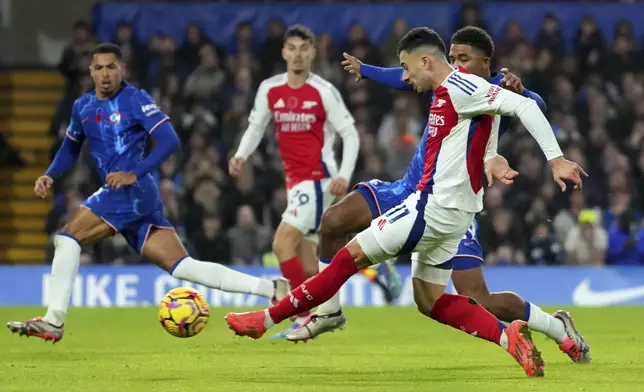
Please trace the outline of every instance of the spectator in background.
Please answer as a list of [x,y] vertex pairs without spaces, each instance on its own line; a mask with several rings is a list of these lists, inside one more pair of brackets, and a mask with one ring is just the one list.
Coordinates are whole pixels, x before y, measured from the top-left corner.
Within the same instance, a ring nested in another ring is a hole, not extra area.
[[226,73],[220,67],[220,60],[213,46],[208,44],[201,46],[199,53],[200,62],[196,69],[188,76],[184,89],[184,94],[186,97],[202,99],[210,101],[216,101],[224,98],[220,95],[223,93],[222,88],[226,80]]
[[202,178],[197,184],[188,199],[186,206],[187,209],[184,221],[188,235],[192,237],[200,232],[202,223],[202,217],[211,214],[217,214],[221,208],[221,192],[215,181],[209,178]]
[[[287,71],[281,54],[283,43],[283,39],[286,28],[284,22],[278,18],[273,18],[268,21],[266,28],[266,39],[262,45],[260,61],[262,72],[261,78],[265,79],[273,75]],[[318,36],[318,56],[320,50]]]
[[222,228],[221,221],[217,215],[209,214],[204,217],[202,221],[202,231],[198,233],[193,242],[200,259],[212,261],[213,262],[226,264],[231,262],[230,245]]
[[255,36],[253,27],[251,23],[247,21],[243,21],[238,24],[236,29],[234,46],[232,49],[231,54],[238,56],[242,54],[251,54],[255,52]]
[[578,225],[571,229],[567,236],[565,243],[565,263],[569,265],[578,265],[595,266],[604,265],[605,257],[605,252],[607,248],[607,233],[605,229],[598,224],[598,216],[596,212],[592,210],[583,210],[579,213],[578,220]]
[[381,64],[380,55],[377,48],[369,39],[366,31],[362,25],[358,24],[353,24],[349,29],[346,40],[341,48],[341,52],[349,53],[360,59],[365,63],[370,64]]
[[566,241],[568,234],[575,227],[578,220],[579,213],[580,213],[584,206],[584,197],[582,192],[572,192],[568,200],[568,207],[559,211],[555,216],[553,221],[554,235],[558,243],[562,244]]
[[409,25],[405,19],[398,17],[394,22],[390,33],[380,47],[380,50],[382,54],[383,62],[386,66],[392,66],[399,67],[399,60],[397,54],[396,56],[398,41],[406,34],[409,29]]
[[605,47],[604,38],[595,21],[591,16],[585,16],[582,20],[577,34],[576,47],[577,53],[582,71],[587,73],[601,71],[602,62],[604,61],[603,54]]
[[534,265],[550,266],[561,265],[563,262],[563,251],[561,246],[554,236],[548,223],[543,221],[536,225],[531,238],[528,249],[528,256],[529,264]]
[[254,174],[251,170],[245,169],[242,174],[235,178],[233,183],[230,188],[226,190],[223,202],[223,217],[224,227],[231,227],[239,217],[238,210],[238,206],[245,205],[253,210],[253,220],[257,217],[262,218],[262,212],[267,200],[262,193],[256,191]]
[[548,13],[544,18],[535,43],[536,48],[542,51],[547,51],[551,56],[560,57],[564,55],[565,49],[564,37],[556,15],[552,13]]
[[396,140],[406,134],[410,134],[411,138],[420,139],[424,128],[424,123],[419,119],[413,116],[414,114],[413,103],[407,95],[399,95],[394,101],[392,111],[385,115],[377,131],[378,139],[378,147],[384,151],[388,151],[396,142]]
[[263,221],[266,225],[270,227],[273,232],[277,229],[281,221],[283,212],[286,210],[287,204],[287,193],[286,188],[280,186],[276,188],[273,192],[270,203],[264,210],[263,215],[264,216]]
[[183,212],[180,207],[178,200],[181,195],[175,192],[176,187],[174,182],[167,178],[161,180],[159,186],[161,199],[164,205],[164,216],[176,227],[181,227],[183,224],[182,214]]
[[218,58],[225,58],[225,52],[223,48],[210,40],[204,33],[199,26],[195,24],[191,24],[186,29],[183,43],[177,53],[178,56],[182,64],[182,71],[187,75],[191,74],[199,65],[201,61],[200,56],[201,48],[205,45],[209,45],[214,48]]
[[124,61],[128,64],[127,69],[126,80],[131,83],[138,85],[142,75],[145,75],[145,51],[133,31],[131,24],[123,22],[118,25],[114,37],[112,41],[120,46]]
[[479,7],[475,1],[471,1],[463,5],[460,14],[460,18],[457,24],[458,29],[468,26],[475,26],[487,30],[486,25],[481,15]]
[[174,37],[163,35],[156,35],[151,38],[148,49],[149,55],[147,65],[146,80],[141,82],[146,89],[152,90],[153,87],[165,85],[167,78],[171,75],[176,75],[178,68],[178,62],[176,56],[176,43]]
[[[525,241],[520,226],[509,210],[501,209],[492,214],[491,222],[487,221],[479,222],[480,226],[479,234],[486,245],[484,248],[486,264],[495,265],[518,264],[525,264],[524,247]],[[486,228],[482,225],[486,222]],[[491,223],[491,227],[487,225]]]
[[84,93],[83,79],[89,75],[90,56],[90,52],[95,43],[91,33],[91,27],[86,21],[77,21],[73,28],[72,40],[65,48],[58,66],[58,70],[63,76],[65,80],[65,87],[61,100],[58,105],[50,126],[50,135],[56,135],[62,124],[68,122],[74,101],[79,96]]
[[521,45],[526,43],[522,26],[515,20],[510,20],[506,25],[504,41],[499,46],[498,54],[507,53],[512,53]]
[[623,74],[636,71],[639,67],[639,57],[635,52],[632,40],[626,36],[618,36],[615,41],[609,55],[610,59],[611,60],[606,63],[604,75],[607,80],[616,84],[620,83]]
[[644,263],[644,229],[641,224],[635,218],[633,210],[628,209],[621,214],[610,228],[608,232],[608,248],[606,252],[606,264],[613,265],[640,265]]
[[259,256],[270,250],[272,241],[271,234],[269,228],[258,224],[255,219],[255,215],[251,206],[245,205],[241,205],[237,210],[236,221],[235,225],[228,232],[228,236],[231,246],[231,263],[238,265],[242,265],[259,264],[261,261]]
[[335,85],[339,85],[345,76],[340,64],[334,48],[332,39],[330,34],[320,34],[316,40],[316,56],[313,63],[313,70],[322,77]]
[[407,118],[399,118],[396,125],[400,134],[394,140],[387,150],[388,155],[386,161],[386,171],[391,176],[395,178],[402,178],[406,173],[410,163],[415,154],[418,144],[419,138],[407,131],[407,124],[411,121]]

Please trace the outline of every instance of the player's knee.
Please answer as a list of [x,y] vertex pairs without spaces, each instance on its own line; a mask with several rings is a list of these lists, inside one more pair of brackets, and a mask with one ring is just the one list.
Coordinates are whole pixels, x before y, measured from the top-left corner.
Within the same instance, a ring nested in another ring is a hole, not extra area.
[[414,291],[414,300],[416,304],[418,311],[422,314],[428,317],[431,317],[433,306],[435,302],[430,298],[429,298],[418,291]]
[[470,287],[472,288],[467,288],[458,294],[468,297],[484,307],[487,308],[491,305],[492,298],[489,292],[486,288],[478,287]]
[[62,248],[72,244],[72,246],[76,246],[81,247],[82,243],[73,235],[63,231],[60,231],[54,238],[53,244],[56,249]]
[[65,225],[61,231],[56,235],[68,237],[73,239],[81,245],[85,244],[88,239],[88,234],[87,230],[82,230],[79,226],[71,225]]
[[315,276],[319,271],[319,264],[317,263],[313,264],[307,263],[303,263],[303,267],[305,275],[308,278]]
[[273,252],[281,259],[284,257],[291,257],[297,254],[298,247],[302,238],[302,233],[293,228],[288,228],[280,227],[273,238],[272,248]]
[[422,314],[428,317],[431,317],[431,315],[433,307],[433,303],[424,299],[423,300],[419,300],[415,298],[415,300],[417,307],[418,311]]
[[320,229],[320,234],[327,236],[337,236],[340,234],[349,234],[344,232],[345,228],[344,218],[341,209],[337,206],[332,206],[323,213],[321,220]]

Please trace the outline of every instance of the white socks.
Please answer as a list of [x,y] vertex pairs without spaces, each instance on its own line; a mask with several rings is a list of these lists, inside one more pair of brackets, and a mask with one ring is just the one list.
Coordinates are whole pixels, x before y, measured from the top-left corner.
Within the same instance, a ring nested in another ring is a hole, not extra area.
[[272,319],[267,308],[264,310],[265,316],[264,326],[267,330],[268,329],[274,326],[275,324]]
[[[339,312],[341,310],[340,297],[340,293],[339,291],[332,296],[329,300],[318,306],[316,313],[319,315],[327,315]],[[319,261],[319,271],[321,271],[329,265]]]
[[274,286],[271,280],[263,279],[235,271],[220,264],[196,260],[190,257],[187,257],[180,261],[172,273],[173,277],[179,279],[186,280],[212,288],[233,293],[243,293],[259,295],[271,299],[274,293]]
[[56,235],[54,239],[55,251],[52,266],[52,270],[51,275],[48,281],[48,302],[49,304],[47,312],[43,319],[49,323],[58,326],[63,326],[70,301],[75,279],[79,268],[81,248],[76,240],[64,235]]
[[530,310],[529,319],[527,320],[529,328],[544,333],[559,344],[563,342],[567,336],[563,322],[547,313],[537,306],[529,302]]
[[508,340],[507,335],[504,328],[504,330],[503,330],[499,341],[499,345],[504,349],[507,350],[508,348]]

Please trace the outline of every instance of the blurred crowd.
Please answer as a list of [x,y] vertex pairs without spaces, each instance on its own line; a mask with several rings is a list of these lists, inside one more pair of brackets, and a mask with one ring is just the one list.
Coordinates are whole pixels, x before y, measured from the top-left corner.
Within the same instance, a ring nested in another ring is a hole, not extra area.
[[[584,265],[637,264],[644,259],[640,194],[644,191],[644,73],[638,65],[641,57],[640,43],[628,21],[615,24],[616,38],[612,42],[602,35],[593,19],[585,18],[579,27],[573,51],[566,50],[557,16],[547,15],[536,40],[528,42],[519,23],[509,22],[503,38],[497,40],[494,68],[506,67],[523,79],[524,85],[542,96],[548,105],[548,116],[567,157],[580,163],[589,174],[582,192],[558,189],[552,180],[545,158],[520,122],[514,121],[500,143],[501,152],[520,174],[513,186],[495,185],[485,190],[485,210],[479,215],[480,237],[487,264]],[[282,165],[271,126],[243,176],[233,180],[227,173],[227,163],[247,125],[247,119],[258,84],[265,78],[286,70],[280,53],[285,25],[276,18],[268,22],[265,31],[255,31],[250,24],[238,24],[234,45],[225,46],[202,33],[199,26],[187,26],[183,43],[168,36],[154,36],[147,42],[139,41],[129,24],[119,24],[112,41],[121,45],[128,66],[127,81],[150,92],[170,118],[183,144],[182,151],[163,164],[157,176],[166,212],[190,251],[201,259],[234,264],[258,264],[271,262],[271,239],[286,204]],[[395,44],[409,28],[403,19],[396,20],[388,38],[380,43],[370,42],[363,26],[354,24],[344,40],[335,41],[327,34],[318,35],[314,71],[338,87],[355,118],[361,141],[361,151],[353,183],[370,179],[393,180],[404,175],[424,129],[429,103],[425,97],[389,90],[370,81],[356,82],[341,69],[340,56],[344,50],[369,64],[396,66]],[[93,87],[87,72],[93,40],[89,24],[79,22],[74,28],[73,39],[63,53],[59,68],[67,80],[64,97],[52,122],[51,132],[62,140],[74,100]],[[81,201],[100,186],[87,155],[65,179],[57,183],[58,193],[46,230],[52,234],[59,229]],[[140,259],[119,236],[84,252],[83,262],[112,263],[138,263]],[[461,25],[487,26],[474,7],[464,8]]]

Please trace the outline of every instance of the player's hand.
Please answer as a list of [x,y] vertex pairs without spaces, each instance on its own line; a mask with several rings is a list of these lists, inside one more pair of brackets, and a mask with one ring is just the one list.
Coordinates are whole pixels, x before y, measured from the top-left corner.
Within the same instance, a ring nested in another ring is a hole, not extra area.
[[111,188],[117,190],[125,186],[133,185],[138,179],[135,173],[129,172],[125,172],[119,171],[110,173],[106,176],[106,184]]
[[348,187],[348,182],[345,178],[337,177],[339,178],[334,178],[331,183],[331,186],[330,191],[332,195],[337,196],[341,196],[345,194],[346,194]]
[[486,161],[484,165],[485,167],[485,172],[489,187],[494,183],[494,180],[497,180],[504,184],[509,185],[513,184],[515,178],[519,173],[511,168],[507,160],[501,155],[497,155],[497,156]]
[[47,175],[43,175],[38,178],[35,183],[34,191],[36,195],[42,198],[46,197],[49,189],[50,189],[54,182],[53,178]]
[[229,162],[229,172],[231,176],[235,177],[239,176],[242,172],[245,164],[246,163],[246,159],[242,157],[233,157]]
[[348,73],[356,76],[355,82],[361,81],[362,77],[360,71],[360,67],[363,63],[355,57],[345,52],[343,54],[344,59],[341,64],[344,66],[344,70],[350,72]]
[[563,156],[550,160],[549,164],[551,168],[554,181],[558,184],[564,193],[567,188],[564,181],[567,180],[571,181],[575,184],[573,189],[582,190],[582,182],[581,175],[587,177],[588,175],[577,163],[567,160]]
[[500,72],[504,75],[501,81],[501,85],[505,88],[518,94],[523,94],[524,88],[522,84],[521,79],[512,73],[506,68],[502,68]]

